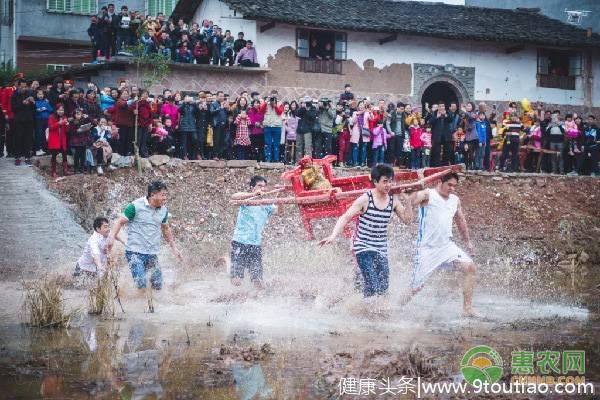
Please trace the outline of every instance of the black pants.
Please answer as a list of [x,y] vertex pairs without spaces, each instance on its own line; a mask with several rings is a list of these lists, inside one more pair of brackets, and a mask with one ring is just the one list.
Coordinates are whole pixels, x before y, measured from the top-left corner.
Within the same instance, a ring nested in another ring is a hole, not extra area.
[[433,143],[431,153],[431,166],[433,167],[444,166],[453,164],[454,160],[454,142],[450,141],[440,141],[442,142]]
[[119,149],[118,153],[122,156],[132,155],[133,139],[133,133],[131,127],[122,126],[118,126],[119,130]]
[[56,163],[57,155],[60,154],[62,155],[62,162],[65,163],[67,162],[67,151],[65,150],[50,150],[51,154],[51,160]]
[[176,154],[177,158],[185,159],[188,155],[188,144],[190,141],[190,137],[193,133],[188,131],[184,131],[178,130],[175,135],[176,139]]
[[225,142],[225,130],[224,126],[214,126],[213,129],[213,157],[220,158],[225,158],[226,149]]
[[14,129],[13,133],[14,139],[14,154],[15,158],[22,158],[20,157],[30,158],[33,147],[34,129],[34,120],[20,120],[14,119]]
[[221,65],[225,65],[226,64],[230,66],[232,66],[234,63],[234,56],[233,49],[230,48],[226,50],[224,55],[221,60]]
[[474,169],[475,153],[476,150],[479,145],[479,141],[476,139],[475,140],[471,140],[467,142],[466,143],[468,147],[466,152],[465,153],[465,161],[464,161],[467,169]]
[[238,63],[242,66],[247,67],[259,67],[259,64],[257,63],[253,63],[252,61],[248,60],[242,60]]
[[74,171],[84,171],[86,154],[86,146],[74,146],[74,152],[73,150],[74,160]]
[[137,136],[137,144],[139,151],[140,157],[145,158],[149,157],[148,156],[148,146],[149,128],[147,127],[138,127]]
[[264,160],[263,154],[264,146],[264,137],[261,133],[260,135],[250,135],[251,146],[250,159],[260,161]]
[[243,244],[232,240],[231,261],[231,269],[230,273],[232,278],[239,278],[243,279],[245,270],[248,269],[252,281],[258,281],[262,280],[262,254],[260,246]]
[[5,148],[6,130],[6,124],[2,124],[1,126],[0,124],[0,157],[3,157],[4,155]]
[[327,132],[322,131],[313,133],[313,153],[315,158],[323,158],[325,155],[332,154],[332,132]]
[[403,135],[394,135],[390,140],[390,144],[388,148],[390,149],[392,161],[392,165],[399,166],[403,155],[403,142],[404,140]]
[[519,136],[511,135],[504,144],[501,156],[499,165],[500,169],[504,169],[504,165],[509,153],[511,153],[511,172],[519,172],[519,150],[520,140]]
[[206,149],[206,142],[207,126],[205,125],[199,125],[195,133],[197,149],[196,151],[196,155],[201,157],[205,157]]

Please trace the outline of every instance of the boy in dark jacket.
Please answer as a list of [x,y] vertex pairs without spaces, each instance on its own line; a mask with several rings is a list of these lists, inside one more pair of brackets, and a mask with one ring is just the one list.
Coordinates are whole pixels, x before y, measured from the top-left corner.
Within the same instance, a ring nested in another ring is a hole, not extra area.
[[148,142],[152,120],[152,110],[151,105],[148,100],[149,94],[147,90],[141,90],[140,99],[130,105],[130,108],[137,117],[137,125],[138,129],[137,136],[137,144],[139,151],[140,157],[144,158],[148,158]]
[[[178,157],[182,159],[187,158],[195,160],[198,155],[198,145],[197,128],[200,111],[197,104],[195,104],[191,96],[187,95],[184,99],[184,103],[179,108],[180,117],[179,124],[179,130],[177,136],[177,145],[176,145]],[[188,143],[190,144],[188,149]]]

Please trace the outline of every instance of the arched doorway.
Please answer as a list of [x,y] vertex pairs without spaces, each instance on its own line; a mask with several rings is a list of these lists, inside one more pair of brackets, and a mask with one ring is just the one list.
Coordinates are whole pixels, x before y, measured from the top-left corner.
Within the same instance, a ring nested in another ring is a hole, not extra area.
[[421,104],[424,110],[425,103],[428,103],[430,107],[434,104],[439,104],[440,101],[445,102],[447,109],[452,101],[460,105],[461,100],[459,91],[451,84],[445,81],[437,81],[427,86],[422,95],[421,100]]

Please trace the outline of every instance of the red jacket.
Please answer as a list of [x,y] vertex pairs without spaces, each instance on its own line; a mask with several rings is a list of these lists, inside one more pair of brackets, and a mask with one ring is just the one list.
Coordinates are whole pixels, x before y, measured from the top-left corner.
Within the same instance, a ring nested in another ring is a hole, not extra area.
[[[281,103],[275,107],[274,108],[275,112],[279,115],[281,115],[283,111],[284,107],[284,103]],[[260,106],[259,108],[259,112],[263,114],[265,114],[267,110],[267,102],[263,102]]]
[[379,111],[380,112],[372,112],[373,118],[372,118],[368,120],[368,126],[370,131],[373,132],[373,131],[377,125],[377,121],[381,119],[385,120],[385,115],[383,112]]
[[411,148],[414,149],[419,149],[423,147],[423,142],[421,139],[422,134],[423,130],[421,127],[416,127],[412,126],[409,128],[410,132],[410,140],[409,138]]
[[[48,120],[48,127],[49,131],[47,144],[49,150],[67,151],[67,143],[69,127],[69,124],[64,125],[60,125],[58,120],[53,113]],[[63,119],[66,120],[66,115]]]
[[[138,119],[137,123],[138,127],[142,127],[143,128],[151,126],[153,118],[152,113],[152,108],[149,102],[145,100],[139,100],[137,105],[138,111]],[[136,109],[136,104],[132,103],[129,107],[132,112]],[[134,118],[135,120],[135,113]]]
[[15,117],[12,111],[11,98],[15,91],[15,87],[5,87],[0,89],[0,104],[2,108],[5,113],[8,120],[11,120]]
[[125,100],[119,99],[115,105],[116,111],[114,115],[114,123],[119,126],[133,128],[135,123],[135,117],[133,113],[129,108],[129,106]]

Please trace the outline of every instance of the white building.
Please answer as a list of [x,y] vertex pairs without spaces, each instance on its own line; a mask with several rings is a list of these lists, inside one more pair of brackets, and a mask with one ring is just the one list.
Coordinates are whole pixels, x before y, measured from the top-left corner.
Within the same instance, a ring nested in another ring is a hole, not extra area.
[[[236,35],[240,30],[255,43],[261,65],[269,68],[265,78],[266,86],[279,87],[294,92],[337,92],[348,81],[358,94],[406,99],[418,103],[437,100],[480,101],[498,103],[527,98],[557,105],[590,107],[600,105],[600,84],[594,78],[600,75],[600,35],[550,18],[531,10],[491,9],[439,3],[344,0],[321,1],[219,0],[181,0],[174,11],[175,16],[200,22],[206,18]],[[314,52],[309,48],[312,41],[318,42]],[[325,43],[331,43],[331,50],[327,52]],[[318,55],[330,60],[318,60]]]

